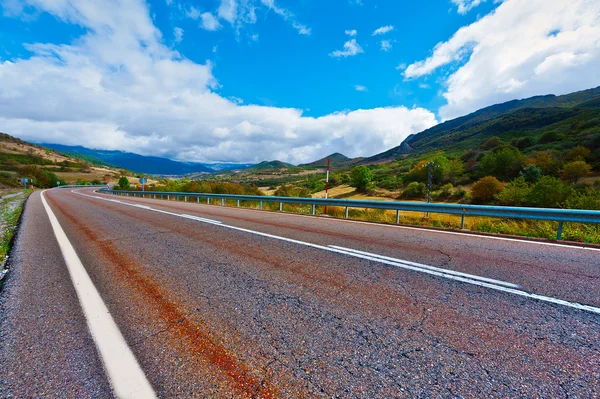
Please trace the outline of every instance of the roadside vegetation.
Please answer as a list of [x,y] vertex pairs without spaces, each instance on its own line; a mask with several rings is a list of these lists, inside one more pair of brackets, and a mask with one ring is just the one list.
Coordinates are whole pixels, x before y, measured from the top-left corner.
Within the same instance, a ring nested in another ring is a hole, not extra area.
[[24,203],[31,190],[22,190],[9,194],[5,194],[0,200],[0,257],[1,261],[0,270],[0,289],[2,286],[2,280],[7,271],[5,266],[19,219],[23,210]]

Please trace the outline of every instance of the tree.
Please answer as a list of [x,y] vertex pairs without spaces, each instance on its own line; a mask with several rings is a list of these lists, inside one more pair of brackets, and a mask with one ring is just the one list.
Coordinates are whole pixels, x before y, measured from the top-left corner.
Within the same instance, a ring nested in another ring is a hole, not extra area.
[[491,175],[504,180],[509,180],[517,176],[524,162],[524,157],[518,149],[508,147],[504,147],[496,151],[486,154],[480,161],[479,166],[481,174],[486,175]]
[[561,172],[561,177],[566,180],[574,184],[578,182],[579,178],[589,175],[591,170],[591,166],[584,161],[579,160],[565,164]]
[[555,177],[547,176],[543,176],[539,181],[532,186],[528,196],[528,204],[538,207],[555,207],[559,206],[572,194],[573,190],[572,188]]
[[496,196],[500,204],[508,206],[522,206],[527,204],[530,188],[529,184],[523,176],[521,176],[515,179],[514,179],[507,184]]
[[351,174],[351,186],[356,188],[359,191],[365,191],[368,185],[373,179],[373,175],[371,171],[367,166],[362,165],[356,167],[352,169]]
[[471,193],[473,198],[474,202],[479,203],[485,203],[489,202],[502,190],[503,186],[501,182],[495,177],[491,176],[486,176],[481,179],[475,183],[472,187]]
[[529,164],[519,173],[521,177],[523,177],[526,182],[533,183],[537,182],[542,176],[542,169],[539,167],[533,164]]
[[121,176],[121,177],[118,182],[118,185],[120,189],[128,189],[130,186],[129,180],[125,176]]
[[565,159],[568,161],[586,161],[589,156],[591,155],[591,151],[587,148],[583,146],[580,145],[573,147],[567,154]]
[[525,163],[526,165],[533,164],[541,168],[544,175],[554,175],[558,170],[559,164],[555,159],[552,153],[548,151],[544,151],[536,153],[533,157],[526,160]]
[[424,183],[416,182],[411,182],[402,192],[401,196],[404,198],[422,198],[426,195],[425,194],[427,188],[425,184]]

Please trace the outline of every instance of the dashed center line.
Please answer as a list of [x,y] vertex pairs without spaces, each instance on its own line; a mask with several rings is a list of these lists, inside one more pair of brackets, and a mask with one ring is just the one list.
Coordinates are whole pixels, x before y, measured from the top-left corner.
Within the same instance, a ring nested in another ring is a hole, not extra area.
[[193,220],[214,225],[225,228],[279,240],[362,259],[380,263],[430,275],[486,288],[548,303],[568,307],[593,313],[600,314],[600,308],[592,306],[527,292],[519,289],[519,285],[507,282],[431,266],[352,249],[336,246],[325,246],[297,240],[225,224],[219,221],[161,210],[146,206],[141,207],[136,204],[77,192],[72,190],[76,194],[100,200],[118,203],[127,206],[131,206],[150,211]]

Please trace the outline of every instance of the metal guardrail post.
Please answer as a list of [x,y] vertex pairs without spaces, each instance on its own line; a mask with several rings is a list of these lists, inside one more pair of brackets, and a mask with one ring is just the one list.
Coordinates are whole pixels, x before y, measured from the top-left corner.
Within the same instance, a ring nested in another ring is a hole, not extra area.
[[461,216],[461,229],[464,230],[465,228],[465,216],[464,212]]
[[347,205],[345,208],[345,218],[348,219],[349,213],[349,208]]
[[396,210],[396,224],[399,224],[400,218],[400,211],[398,210]]
[[282,212],[283,210],[283,202],[280,202],[279,205],[279,211]]
[[225,200],[223,197],[221,200],[221,206],[225,206]]
[[312,204],[312,215],[314,216],[316,213],[316,205],[314,204]]
[[260,206],[259,204],[260,210],[263,210],[263,201],[260,201]]
[[236,206],[239,208],[240,206],[240,201],[238,198]]
[[207,197],[207,205],[211,204],[210,203],[210,197]]
[[561,240],[562,233],[563,229],[563,221],[559,221],[557,235],[556,240]]

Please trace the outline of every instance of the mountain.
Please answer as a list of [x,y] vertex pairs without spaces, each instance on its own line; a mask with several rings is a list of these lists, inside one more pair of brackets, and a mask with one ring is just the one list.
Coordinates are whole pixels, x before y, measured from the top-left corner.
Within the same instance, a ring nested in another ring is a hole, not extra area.
[[53,149],[59,152],[85,159],[85,157],[91,157],[112,166],[126,169],[140,173],[167,175],[181,175],[200,172],[207,173],[212,173],[214,170],[200,163],[191,163],[174,161],[166,158],[150,156],[144,156],[132,153],[120,151],[112,151],[91,149],[80,146],[69,146],[57,144],[39,144],[45,147]]
[[479,148],[482,142],[496,135],[508,142],[527,139],[521,144],[534,149],[537,144],[540,149],[555,146],[571,147],[580,144],[592,149],[600,148],[600,87],[560,96],[547,95],[512,101],[487,107],[465,116],[442,123],[424,131],[407,137],[400,145],[382,153],[364,159],[361,164],[388,162],[406,154],[419,154],[440,150],[457,152],[472,148]]
[[272,161],[264,161],[247,169],[249,171],[259,171],[271,169],[284,169],[293,166],[292,164],[291,164],[276,160]]
[[353,163],[354,159],[345,156],[345,155],[338,153],[334,153],[330,155],[313,162],[299,165],[301,167],[310,167],[323,168],[327,167],[328,158],[331,162],[331,167],[336,168],[345,167],[350,165]]

